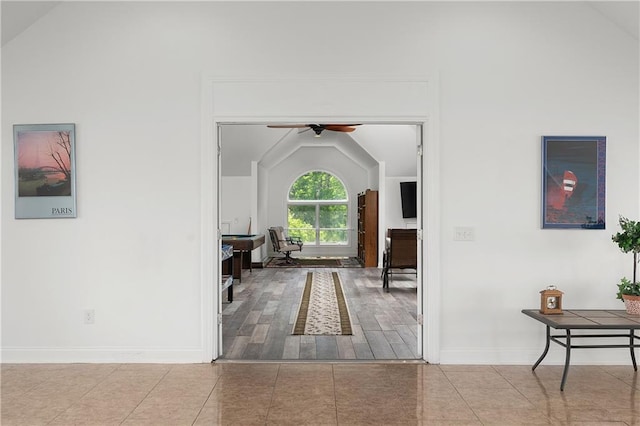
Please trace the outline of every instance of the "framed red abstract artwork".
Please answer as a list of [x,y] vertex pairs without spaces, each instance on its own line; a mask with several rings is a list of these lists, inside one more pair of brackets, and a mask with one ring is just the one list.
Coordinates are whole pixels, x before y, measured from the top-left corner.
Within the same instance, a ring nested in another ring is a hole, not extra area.
[[542,136],[542,150],[543,154],[542,163],[542,228],[605,229],[605,178],[606,156],[606,137],[602,136],[589,137],[585,136]]

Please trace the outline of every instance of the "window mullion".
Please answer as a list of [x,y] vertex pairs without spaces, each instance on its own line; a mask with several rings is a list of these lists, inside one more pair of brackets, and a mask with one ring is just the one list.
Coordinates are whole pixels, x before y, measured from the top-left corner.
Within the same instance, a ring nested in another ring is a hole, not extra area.
[[320,246],[320,203],[316,203],[316,246]]

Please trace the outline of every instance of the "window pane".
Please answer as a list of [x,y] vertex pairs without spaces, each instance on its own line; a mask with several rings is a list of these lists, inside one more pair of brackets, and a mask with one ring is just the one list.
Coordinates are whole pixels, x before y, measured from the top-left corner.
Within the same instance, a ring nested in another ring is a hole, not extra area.
[[319,218],[319,228],[340,228],[344,229],[347,225],[347,205],[340,204],[338,205],[322,205],[319,207],[320,211]]
[[341,181],[329,173],[317,171],[313,171],[306,174],[297,179],[292,186],[289,193],[289,200],[346,200],[347,196],[345,188]]
[[291,237],[299,238],[303,243],[308,244],[316,244],[316,234],[315,229],[308,229],[310,228],[304,229],[299,228],[297,229],[289,229],[288,234]]
[[319,224],[320,230],[319,234],[320,244],[347,244],[347,205],[341,204],[336,205],[321,205],[319,208]]
[[316,217],[316,206],[298,205],[288,205],[288,222],[287,226],[289,229],[288,234],[289,236],[301,238],[304,243],[315,243],[316,239],[315,225]]
[[347,244],[348,234],[347,236],[348,231],[346,230],[320,230],[319,234],[320,236],[320,244],[331,244],[336,245],[343,244]]
[[316,214],[316,209],[315,205],[288,205],[288,228],[315,228]]

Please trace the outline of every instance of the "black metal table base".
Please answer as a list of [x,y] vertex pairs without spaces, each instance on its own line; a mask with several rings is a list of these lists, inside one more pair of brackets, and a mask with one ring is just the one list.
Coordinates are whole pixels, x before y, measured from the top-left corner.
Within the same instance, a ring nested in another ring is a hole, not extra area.
[[[589,334],[571,335],[571,329],[565,329],[566,335],[552,335],[550,326],[546,324],[546,344],[543,352],[539,358],[532,367],[533,372],[546,356],[550,346],[550,342],[552,341],[565,348],[565,360],[560,389],[562,392],[566,381],[570,363],[571,349],[600,348],[629,348],[634,370],[637,371],[637,366],[634,349],[640,346],[635,344],[635,339],[640,340],[640,336],[635,335],[634,330],[630,329],[628,334]],[[613,338],[611,337],[623,338],[629,338],[629,344],[612,344],[578,345],[572,344],[572,339],[585,338]]]

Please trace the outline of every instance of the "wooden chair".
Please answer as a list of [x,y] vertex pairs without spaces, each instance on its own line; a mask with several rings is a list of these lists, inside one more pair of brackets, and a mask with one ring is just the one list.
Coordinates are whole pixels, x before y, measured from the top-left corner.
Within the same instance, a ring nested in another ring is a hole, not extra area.
[[383,289],[389,290],[389,277],[392,273],[391,269],[414,269],[416,272],[409,273],[417,273],[417,233],[415,229],[388,229],[387,234],[387,247],[383,256]]

